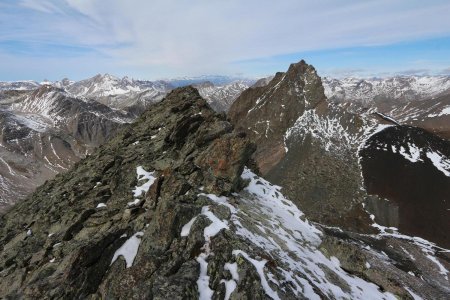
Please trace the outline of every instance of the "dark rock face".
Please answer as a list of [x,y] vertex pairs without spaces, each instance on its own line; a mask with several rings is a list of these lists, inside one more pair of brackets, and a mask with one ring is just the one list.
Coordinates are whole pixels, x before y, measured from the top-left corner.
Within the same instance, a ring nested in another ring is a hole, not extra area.
[[304,212],[313,220],[360,231],[373,231],[368,225],[370,220],[362,208],[363,197],[360,171],[357,154],[358,140],[362,137],[363,121],[360,117],[326,101],[320,78],[313,67],[302,61],[296,64],[292,64],[286,73],[277,73],[269,84],[246,90],[234,103],[229,112],[229,117],[237,129],[245,132],[257,145],[255,160],[259,169],[270,181],[283,187],[285,194],[295,201]]
[[322,105],[313,110],[306,111],[288,131],[285,137],[286,146],[289,150],[281,162],[267,173],[267,178],[283,187],[286,194],[293,199],[297,199],[299,207],[313,220],[334,226],[338,226],[359,232],[371,232],[375,230],[369,225],[371,221],[363,209],[362,204],[366,196],[363,189],[360,167],[358,161],[358,150],[359,144],[363,138],[363,120],[356,115],[347,112],[338,107],[322,103]]
[[[365,185],[368,192],[390,200],[391,204],[397,206],[398,222],[399,231],[415,236],[420,236],[437,243],[446,248],[450,248],[450,241],[448,237],[450,230],[450,221],[449,217],[450,203],[448,198],[450,194],[450,143],[424,130],[408,126],[392,126],[372,136],[366,143],[360,153]],[[388,226],[382,220],[378,223]],[[394,208],[388,208],[391,213]]]

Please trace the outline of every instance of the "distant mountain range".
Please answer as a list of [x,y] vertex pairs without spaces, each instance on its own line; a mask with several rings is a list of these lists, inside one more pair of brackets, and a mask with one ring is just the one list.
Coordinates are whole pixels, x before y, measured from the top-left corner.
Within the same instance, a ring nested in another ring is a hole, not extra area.
[[323,82],[326,96],[332,101],[354,101],[366,103],[389,101],[395,100],[397,102],[418,101],[447,94],[450,94],[450,76],[394,76],[396,77],[364,79],[351,77],[342,79],[336,79],[324,77]]
[[32,90],[45,85],[50,85],[65,91],[70,97],[92,99],[115,109],[121,109],[133,112],[137,116],[151,104],[161,100],[168,92],[177,87],[188,85],[194,85],[198,88],[200,92],[216,110],[222,111],[227,110],[236,97],[244,90],[253,84],[256,80],[250,79],[213,75],[209,76],[187,77],[172,79],[152,81],[132,79],[128,77],[119,78],[108,74],[99,74],[94,77],[78,81],[72,81],[66,78],[62,80],[53,82],[47,81],[40,82],[32,81],[0,82],[0,91],[11,90]]
[[411,125],[423,128],[445,138],[450,139],[450,76],[398,76],[384,79],[375,78],[373,79],[362,79],[354,78],[336,79],[324,78],[323,83],[326,95],[329,100],[342,106],[346,106],[349,110],[360,113],[369,110],[373,113],[378,113],[387,117],[397,123],[405,125]]

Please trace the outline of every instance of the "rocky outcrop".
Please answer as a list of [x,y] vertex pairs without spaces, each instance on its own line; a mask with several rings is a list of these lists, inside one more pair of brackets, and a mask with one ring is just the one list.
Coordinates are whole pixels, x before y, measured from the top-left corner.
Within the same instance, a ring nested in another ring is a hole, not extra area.
[[320,78],[313,67],[302,61],[291,65],[286,73],[277,73],[270,83],[264,86],[251,88],[243,93],[234,103],[229,112],[229,117],[238,130],[244,131],[258,145],[255,155],[255,160],[261,172],[272,182],[283,186],[285,194],[295,201],[304,212],[313,220],[360,231],[372,231],[371,222],[362,206],[364,195],[362,191],[362,181],[358,159],[358,147],[364,136],[364,120],[356,114],[350,113],[338,106],[327,101]]
[[233,104],[230,109],[228,114],[232,122],[238,130],[243,130],[258,144],[258,148],[255,157],[261,171],[264,175],[277,164],[285,154],[284,145],[284,135],[288,128],[292,127],[299,116],[301,116],[305,110],[314,108],[326,99],[325,98],[320,80],[313,67],[308,65],[303,61],[291,65],[286,73],[277,73],[268,85],[260,87],[253,87],[243,92]]
[[[235,132],[223,115],[215,113],[192,87],[173,90],[164,100],[145,112],[137,122],[124,128],[119,134],[88,157],[75,164],[73,169],[38,188],[36,192],[0,218],[0,297],[26,299],[48,298],[61,299],[76,298],[99,299],[312,299],[316,298],[391,299],[396,295],[409,300],[416,294],[425,298],[444,299],[450,290],[446,269],[448,257],[432,244],[387,234],[377,236],[359,235],[333,228],[311,224],[291,201],[283,196],[280,188],[258,176],[244,165],[253,165],[251,155],[255,147],[244,134]],[[414,261],[407,255],[414,255]]]
[[[122,79],[106,74],[75,82],[66,79],[56,82],[26,82],[0,83],[0,125],[1,131],[0,154],[3,159],[0,163],[0,213],[29,194],[38,186],[58,173],[63,172],[95,148],[109,140],[123,124],[132,122],[150,106],[162,100],[173,87],[169,82],[136,80],[125,77]],[[227,110],[234,100],[248,85],[243,82],[234,82],[220,86],[204,84],[197,87],[213,109],[219,111]]]

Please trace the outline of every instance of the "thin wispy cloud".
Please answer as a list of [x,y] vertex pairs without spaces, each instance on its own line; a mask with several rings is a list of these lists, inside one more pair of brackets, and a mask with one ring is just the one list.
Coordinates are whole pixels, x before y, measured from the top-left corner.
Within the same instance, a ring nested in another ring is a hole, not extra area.
[[430,69],[410,69],[408,70],[404,70],[397,73],[399,75],[429,75],[431,71]]
[[58,7],[51,3],[51,2],[43,0],[42,1],[28,0],[24,0],[20,2],[20,5],[26,8],[28,8],[36,10],[41,12],[48,13],[61,12],[58,8]]
[[[0,32],[0,55],[9,58],[10,64],[21,59],[32,60],[32,56],[20,57],[21,51],[1,46],[14,42],[21,42],[22,47],[36,46],[36,56],[39,51],[47,51],[52,57],[47,62],[56,65],[68,56],[79,58],[78,64],[98,65],[99,72],[104,71],[135,73],[141,76],[161,76],[214,73],[259,73],[254,69],[247,69],[243,66],[250,61],[266,61],[274,57],[309,51],[356,47],[370,47],[429,38],[450,36],[450,20],[447,15],[450,5],[449,1],[392,1],[388,0],[366,1],[303,1],[291,0],[281,1],[193,0],[189,1],[161,0],[151,1],[133,0],[24,0],[0,10],[1,27]],[[62,50],[74,49],[73,55]],[[85,49],[90,51],[74,51],[78,49]],[[73,76],[83,76],[78,72]],[[106,65],[108,70],[101,69]]]

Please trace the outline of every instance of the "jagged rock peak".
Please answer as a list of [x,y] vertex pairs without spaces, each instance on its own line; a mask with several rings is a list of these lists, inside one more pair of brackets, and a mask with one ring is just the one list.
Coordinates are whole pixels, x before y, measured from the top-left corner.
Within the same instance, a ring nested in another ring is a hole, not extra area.
[[[347,222],[346,215],[355,213],[350,211],[353,206],[346,199],[361,199],[360,192],[362,184],[357,157],[357,144],[361,131],[362,120],[355,115],[351,114],[328,102],[325,96],[322,82],[315,69],[303,60],[290,66],[286,73],[277,73],[267,86],[251,88],[241,94],[229,111],[229,116],[234,126],[252,138],[258,146],[254,158],[262,174],[272,182],[282,186],[286,195],[295,201],[303,211],[307,213],[312,220],[322,222],[334,226],[351,226],[352,230],[362,228],[361,224],[367,221],[366,213],[359,208],[356,215],[362,220],[359,224],[353,220]],[[345,169],[341,176],[337,178],[334,169]]]
[[97,79],[102,80],[104,79],[109,80],[119,80],[119,78],[110,74],[106,73],[104,74],[98,74],[93,77],[93,79]]
[[[261,155],[265,156],[263,164],[259,164],[261,171],[265,173],[284,156],[285,150],[283,137],[287,129],[293,126],[297,119],[303,114],[305,110],[314,108],[326,100],[320,78],[313,67],[303,60],[297,63],[291,64],[287,72],[278,72],[268,84],[263,86],[252,87],[245,91],[238,97],[229,110],[229,116],[234,126],[239,130],[244,130],[253,140],[254,138],[259,146],[256,155],[256,161],[262,161],[259,156]],[[270,155],[266,155],[270,147]]]

